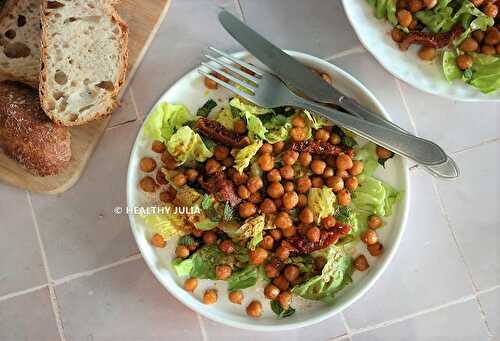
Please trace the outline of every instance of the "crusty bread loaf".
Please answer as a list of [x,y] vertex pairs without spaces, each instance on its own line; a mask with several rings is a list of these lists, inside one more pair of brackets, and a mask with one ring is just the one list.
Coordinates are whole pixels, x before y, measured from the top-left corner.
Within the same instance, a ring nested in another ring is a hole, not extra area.
[[31,85],[37,88],[38,84],[40,61],[40,55],[39,44],[41,31],[40,28],[40,10],[41,0],[7,0],[0,12],[0,74],[6,78],[17,80]]
[[18,161],[32,173],[41,176],[54,175],[65,169],[71,157],[70,136],[68,128],[56,125],[44,114],[40,105],[37,91],[27,85],[10,81],[2,81],[0,85],[0,147],[6,155]]
[[40,98],[44,111],[55,122],[68,126],[80,125],[110,114],[117,105],[117,97],[126,77],[128,53],[127,51],[128,39],[127,25],[118,14],[111,0],[85,0],[81,1],[67,0],[48,1],[43,0],[41,16],[42,28],[41,51]]

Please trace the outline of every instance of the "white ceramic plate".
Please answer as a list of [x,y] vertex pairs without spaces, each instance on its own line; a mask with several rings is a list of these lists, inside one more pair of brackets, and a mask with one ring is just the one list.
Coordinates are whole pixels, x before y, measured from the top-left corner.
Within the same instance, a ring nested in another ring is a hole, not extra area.
[[360,41],[364,46],[378,61],[385,69],[396,77],[421,90],[432,94],[462,101],[500,101],[500,90],[487,95],[461,81],[457,80],[450,84],[445,78],[441,66],[442,58],[437,58],[431,62],[421,60],[417,55],[418,47],[414,45],[406,52],[401,51],[391,38],[390,33],[392,26],[384,20],[378,20],[374,15],[373,8],[364,0],[343,0],[343,5],[347,16]]
[[[293,306],[298,310],[292,317],[278,320],[269,307],[269,301],[264,298],[262,285],[244,290],[245,300],[242,305],[231,304],[228,299],[226,282],[201,280],[194,296],[182,289],[183,279],[176,276],[170,264],[174,254],[175,241],[169,242],[165,249],[158,249],[151,246],[149,242],[151,234],[144,225],[141,217],[137,215],[129,215],[132,230],[145,261],[158,280],[162,283],[169,292],[191,309],[210,319],[235,327],[255,330],[274,331],[304,327],[331,317],[354,302],[369,289],[387,266],[394,255],[403,233],[407,216],[409,204],[408,198],[409,190],[408,170],[405,160],[395,156],[386,169],[375,175],[401,190],[405,191],[400,202],[395,206],[393,215],[381,231],[380,237],[385,248],[385,253],[379,258],[372,258],[362,247],[361,250],[368,256],[370,264],[369,271],[354,274],[354,282],[339,293],[335,304],[331,305],[294,298]],[[203,84],[203,79],[195,69],[182,78],[163,95],[159,101],[184,104],[194,113],[209,97],[224,102],[231,96],[226,90],[207,91]],[[330,74],[337,87],[380,114],[389,117],[381,105],[365,87],[351,76],[335,66],[317,58],[299,53],[289,52],[304,63]],[[145,156],[159,157],[151,150],[151,140],[145,137],[141,128],[134,144],[130,159],[127,182],[127,201],[129,208],[153,206],[159,201],[156,196],[146,194],[138,188],[138,183],[145,174],[139,170],[139,160]],[[255,320],[246,316],[245,307],[253,299],[259,299],[263,304],[264,310],[262,318]],[[218,289],[219,296],[217,304],[207,306],[200,302],[205,289],[214,287]],[[239,53],[234,56],[242,57],[259,66],[261,65],[246,54]]]

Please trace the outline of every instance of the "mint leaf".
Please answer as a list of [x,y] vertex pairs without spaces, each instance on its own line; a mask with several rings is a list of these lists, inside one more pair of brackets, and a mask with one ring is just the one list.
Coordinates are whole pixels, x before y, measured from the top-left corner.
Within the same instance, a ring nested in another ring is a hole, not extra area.
[[203,105],[203,106],[198,109],[197,114],[199,116],[206,117],[209,115],[213,108],[214,108],[218,105],[217,104],[214,100],[210,99]]
[[190,235],[186,235],[181,237],[180,237],[178,241],[178,245],[188,246],[195,245],[196,243],[195,239]]
[[279,317],[277,318],[285,318],[291,316],[295,313],[295,309],[291,307],[290,307],[286,310],[283,309],[280,304],[276,301],[271,301],[271,308],[274,313]]

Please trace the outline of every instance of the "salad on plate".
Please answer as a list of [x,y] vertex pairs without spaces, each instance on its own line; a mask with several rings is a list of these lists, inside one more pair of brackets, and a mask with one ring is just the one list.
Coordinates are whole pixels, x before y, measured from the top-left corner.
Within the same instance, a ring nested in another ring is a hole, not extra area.
[[[351,283],[354,271],[366,271],[369,267],[369,259],[380,255],[385,251],[376,231],[383,227],[401,193],[390,185],[376,178],[373,173],[392,158],[392,152],[371,143],[363,143],[351,133],[307,111],[286,107],[268,109],[256,106],[238,97],[227,100],[210,99],[193,115],[184,105],[163,102],[155,108],[144,123],[144,132],[156,157],[143,157],[139,164],[141,176],[138,187],[154,201],[158,200],[167,212],[143,215],[151,246],[161,249],[175,242],[175,257],[170,265],[186,291],[195,293],[200,280],[223,281],[227,283],[227,293],[223,293],[214,286],[204,291],[202,301],[206,304],[215,304],[222,294],[232,303],[244,306],[249,317],[260,318],[265,301],[245,298],[245,289],[261,286],[270,307],[279,319],[295,314],[295,298],[332,303],[340,291]],[[217,86],[205,80],[208,89]]]
[[500,18],[497,0],[366,0],[374,8],[374,14],[377,18],[386,20],[393,26],[391,37],[401,50],[406,51],[413,44],[421,45],[417,55],[424,61],[440,59],[444,76],[449,82],[462,81],[484,93],[494,92],[500,90]]

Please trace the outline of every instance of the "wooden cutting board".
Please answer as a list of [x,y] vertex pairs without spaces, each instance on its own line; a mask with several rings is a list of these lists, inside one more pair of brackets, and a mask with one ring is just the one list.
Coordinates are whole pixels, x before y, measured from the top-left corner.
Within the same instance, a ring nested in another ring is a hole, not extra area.
[[[110,120],[110,117],[71,129],[72,145],[72,158],[67,169],[59,175],[47,177],[37,177],[30,174],[16,162],[5,156],[0,149],[0,181],[34,192],[53,194],[64,192],[73,186],[81,176],[90,157]],[[117,7],[119,13],[128,24],[129,28],[129,63],[128,80],[131,79],[168,10],[171,0],[121,0]]]

